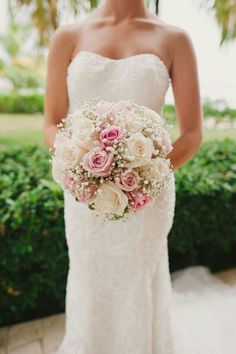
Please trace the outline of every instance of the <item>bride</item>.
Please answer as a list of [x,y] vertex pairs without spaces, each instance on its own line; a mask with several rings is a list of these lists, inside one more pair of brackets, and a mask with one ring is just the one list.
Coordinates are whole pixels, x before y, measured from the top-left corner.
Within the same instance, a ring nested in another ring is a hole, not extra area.
[[[66,293],[66,327],[64,339],[56,353],[63,354],[233,354],[236,336],[230,336],[231,327],[235,327],[235,298],[232,290],[212,276],[202,267],[190,268],[175,275],[171,284],[168,259],[168,234],[172,226],[175,206],[175,180],[173,172],[170,186],[156,200],[152,206],[130,216],[127,222],[117,221],[107,221],[103,223],[85,205],[76,202],[68,192],[64,192],[66,237],[69,251],[69,268]],[[165,23],[148,11],[144,0],[106,0],[88,18],[78,24],[62,27],[54,33],[50,46],[45,104],[45,139],[48,146],[52,148],[57,130],[57,124],[70,112],[78,108],[88,99],[99,96],[109,101],[129,100],[148,107],[161,114],[167,90],[171,82],[180,131],[180,135],[173,143],[174,148],[169,155],[174,171],[192,157],[199,149],[202,139],[202,117],[196,57],[190,37],[183,29]]]

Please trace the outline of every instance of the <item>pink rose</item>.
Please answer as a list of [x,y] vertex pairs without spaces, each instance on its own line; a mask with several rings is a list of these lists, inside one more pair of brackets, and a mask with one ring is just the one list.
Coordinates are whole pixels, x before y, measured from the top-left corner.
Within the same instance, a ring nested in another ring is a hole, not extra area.
[[84,168],[87,171],[96,176],[107,176],[110,174],[111,168],[112,163],[114,155],[109,151],[107,151],[98,147],[99,148],[95,148],[86,154],[84,156],[81,164]]
[[81,193],[83,192],[77,190],[75,191],[75,195],[81,203],[88,204],[88,203],[93,196],[95,192],[97,189],[97,185],[93,184],[90,184],[87,188],[85,192]]
[[89,188],[90,193],[94,194],[97,189],[97,185],[95,184],[91,184],[90,183]]
[[65,189],[69,189],[71,185],[72,187],[74,180],[75,179],[71,176],[68,176],[65,181],[64,188]]
[[125,109],[130,109],[131,107],[130,103],[128,101],[122,100],[118,102],[113,105],[113,107],[112,111],[115,116],[118,112],[119,113]]
[[137,191],[133,191],[128,194],[129,204],[131,207],[133,211],[138,211],[144,208],[145,207],[153,205],[155,200],[153,197],[145,195],[139,190],[135,190]]
[[163,133],[162,136],[162,145],[163,145],[166,152],[170,152],[172,150],[172,146],[170,138],[171,137],[167,134],[169,133]]
[[64,189],[68,189],[72,194],[76,192],[76,189],[78,185],[82,182],[83,182],[83,179],[82,178],[78,179],[75,180],[73,176],[68,176],[66,179],[66,180],[64,184]]
[[123,137],[123,135],[120,128],[115,126],[110,126],[110,127],[103,129],[100,134],[100,139],[105,146],[111,146],[114,144],[115,140],[121,140]]
[[117,186],[123,190],[128,191],[133,191],[136,187],[137,189],[139,181],[139,177],[138,172],[125,170],[126,171],[121,172],[120,176],[115,178],[115,182]]
[[110,102],[102,101],[103,102],[99,102],[97,105],[97,108],[96,109],[97,113],[101,115],[105,114],[109,111],[111,107],[111,103]]
[[85,193],[83,193],[79,190],[75,190],[74,193],[74,195],[79,202],[83,203],[87,203],[87,199]]

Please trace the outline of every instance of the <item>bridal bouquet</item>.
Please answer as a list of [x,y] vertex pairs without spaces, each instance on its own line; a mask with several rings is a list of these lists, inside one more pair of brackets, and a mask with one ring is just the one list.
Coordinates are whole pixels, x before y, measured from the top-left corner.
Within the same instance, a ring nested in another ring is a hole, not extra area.
[[168,187],[172,170],[167,155],[172,149],[171,140],[163,119],[158,113],[146,107],[128,101],[110,102],[96,98],[87,102],[79,109],[70,114],[59,124],[54,144],[54,151],[51,158],[52,166],[52,174],[55,181],[60,184],[63,190],[68,190],[74,197],[76,201],[87,204],[89,208],[94,210],[98,214],[113,220],[122,218],[131,211],[136,212],[154,203],[156,197]]

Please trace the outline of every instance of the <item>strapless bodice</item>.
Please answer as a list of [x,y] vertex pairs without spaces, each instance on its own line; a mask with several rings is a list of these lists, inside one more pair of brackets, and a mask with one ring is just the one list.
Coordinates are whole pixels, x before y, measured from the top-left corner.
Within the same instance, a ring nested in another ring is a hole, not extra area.
[[167,90],[171,81],[169,73],[166,65],[157,55],[149,53],[139,54],[120,59],[113,59],[88,51],[80,51],[72,60],[68,68],[67,75],[67,79],[69,102],[69,110],[72,111],[80,107],[86,100],[99,96],[104,100],[117,101],[122,99],[129,100],[148,107],[156,111],[161,114]]

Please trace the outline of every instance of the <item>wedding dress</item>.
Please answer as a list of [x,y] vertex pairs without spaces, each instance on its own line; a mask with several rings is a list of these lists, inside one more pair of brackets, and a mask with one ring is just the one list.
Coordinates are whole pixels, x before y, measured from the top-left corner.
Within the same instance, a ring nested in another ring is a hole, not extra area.
[[[172,226],[175,206],[175,179],[173,174],[170,185],[166,191],[161,194],[153,205],[129,216],[128,221],[103,221],[84,205],[76,202],[68,192],[64,192],[66,235],[69,253],[69,268],[66,293],[66,323],[65,336],[56,354],[213,354],[232,354],[236,352],[236,332],[234,337],[229,334],[236,322],[235,290],[218,281],[203,267],[190,268],[185,271],[176,273],[172,285],[169,271],[168,250],[168,234]],[[128,100],[147,106],[161,114],[167,90],[171,81],[167,67],[160,57],[150,53],[134,55],[123,59],[111,59],[92,52],[82,51],[77,54],[68,67],[67,78],[70,111],[77,109],[88,99],[99,96],[103,99],[111,101]],[[219,322],[224,319],[224,325]]]

